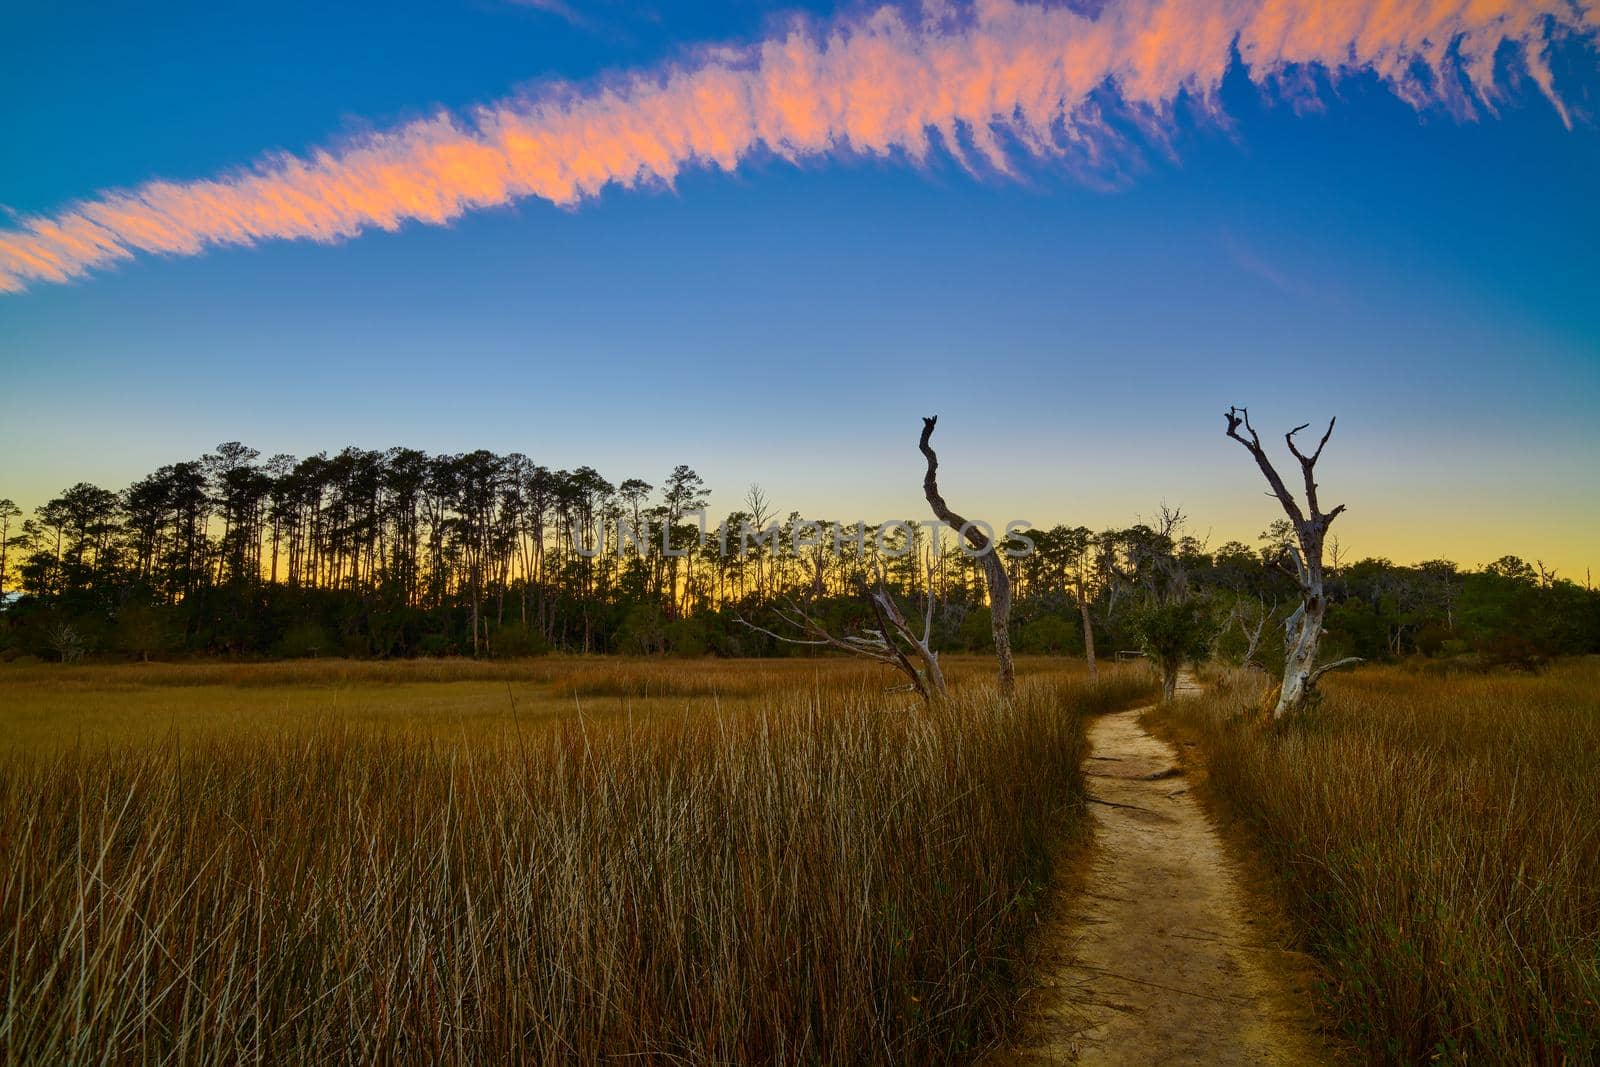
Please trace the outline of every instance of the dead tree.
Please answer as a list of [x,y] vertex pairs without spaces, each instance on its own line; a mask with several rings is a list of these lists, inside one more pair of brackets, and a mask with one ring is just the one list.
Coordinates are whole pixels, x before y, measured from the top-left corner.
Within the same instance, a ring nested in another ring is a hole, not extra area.
[[1077,594],[1081,623],[1084,639],[1087,673],[1090,680],[1094,681],[1098,679],[1096,652],[1091,616],[1084,577],[1080,568],[1077,578]]
[[1263,669],[1257,659],[1266,627],[1277,607],[1276,598],[1269,607],[1264,597],[1257,596],[1256,611],[1249,613],[1239,601],[1233,604],[1227,621],[1218,633],[1218,640],[1236,623],[1246,644],[1240,663],[1241,669],[1248,670],[1252,668]]
[[1009,633],[1009,617],[1011,606],[1010,582],[999,548],[992,537],[951,509],[941,495],[937,483],[937,457],[930,444],[938,416],[924,418],[919,447],[927,462],[924,484],[925,496],[936,517],[956,531],[958,538],[964,539],[978,559],[984,573],[991,613],[992,629],[999,669],[999,686],[1002,696],[1011,697],[1015,690],[1014,666]]
[[1242,658],[1241,665],[1245,670],[1253,666],[1259,668],[1260,664],[1256,662],[1262,638],[1267,624],[1276,606],[1276,600],[1270,609],[1262,600],[1254,626],[1249,626],[1243,617],[1239,617],[1239,623],[1248,643]]
[[1299,425],[1284,436],[1288,447],[1301,466],[1307,503],[1304,510],[1274,467],[1249,419],[1247,409],[1232,406],[1226,414],[1227,436],[1241,443],[1252,455],[1292,525],[1296,541],[1287,546],[1300,592],[1300,603],[1285,622],[1285,660],[1284,675],[1273,717],[1277,719],[1303,708],[1313,697],[1317,681],[1326,672],[1362,661],[1354,656],[1318,667],[1316,663],[1327,605],[1324,588],[1323,549],[1329,525],[1346,509],[1342,504],[1325,513],[1321,509],[1313,470],[1333,431],[1336,419],[1331,419],[1315,450],[1309,456],[1301,452],[1294,438],[1310,424]]
[[1068,546],[1074,561],[1073,575],[1083,634],[1087,672],[1091,680],[1097,680],[1097,661],[1092,618],[1090,608],[1090,582],[1089,573],[1091,565],[1090,554],[1094,547],[1094,537],[1087,528],[1079,527],[1070,532]]
[[916,634],[885,586],[880,566],[878,588],[866,594],[878,622],[878,629],[864,629],[861,634],[836,636],[792,598],[787,600],[788,610],[772,609],[785,624],[802,636],[786,635],[752,624],[741,617],[737,620],[748,628],[784,643],[829,648],[892,667],[906,676],[909,684],[905,688],[915,692],[928,704],[944,700],[948,694],[945,680],[932,644],[934,598],[931,567],[921,636]]

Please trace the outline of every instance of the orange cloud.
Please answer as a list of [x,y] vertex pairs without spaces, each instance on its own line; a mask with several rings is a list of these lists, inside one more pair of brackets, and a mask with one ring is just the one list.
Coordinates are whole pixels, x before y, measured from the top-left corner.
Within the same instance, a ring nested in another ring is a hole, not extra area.
[[966,163],[1006,171],[1015,155],[1101,157],[1111,137],[1101,103],[1109,99],[1139,126],[1157,130],[1181,95],[1210,107],[1235,50],[1257,82],[1310,65],[1337,75],[1373,72],[1416,106],[1443,103],[1465,113],[1494,108],[1507,87],[1495,72],[1507,49],[1566,120],[1549,68],[1547,48],[1558,33],[1593,34],[1600,25],[1600,7],[1566,0],[1113,0],[1096,16],[1006,0],[979,0],[959,10],[931,3],[920,13],[892,7],[819,29],[802,24],[751,47],[707,49],[696,62],[661,67],[581,91],[567,87],[483,106],[462,117],[443,113],[302,157],[271,154],[249,169],[187,184],[155,181],[67,207],[53,216],[27,217],[0,237],[0,291],[17,291],[34,282],[64,282],[142,252],[191,255],[211,247],[300,238],[329,242],[414,221],[442,225],[468,211],[535,197],[570,206],[607,187],[670,183],[685,167],[732,169],[757,150],[795,159],[845,152],[879,155],[900,152],[920,162],[938,145]]

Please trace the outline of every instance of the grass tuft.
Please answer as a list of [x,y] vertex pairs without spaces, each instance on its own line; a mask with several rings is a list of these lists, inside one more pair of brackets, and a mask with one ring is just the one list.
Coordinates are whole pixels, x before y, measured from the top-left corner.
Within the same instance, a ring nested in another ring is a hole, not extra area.
[[1286,892],[1294,916],[1330,976],[1329,1003],[1343,1028],[1373,1060],[1390,1062],[1575,1063],[1600,1059],[1600,717],[1600,663],[1561,664],[1543,675],[1427,677],[1395,668],[1365,670],[1328,680],[1323,701],[1301,721],[1276,729],[1260,728],[1257,686],[1235,678],[1205,700],[1178,704],[1162,714],[1179,730],[1199,740],[1206,754],[1209,793],[1247,825]]

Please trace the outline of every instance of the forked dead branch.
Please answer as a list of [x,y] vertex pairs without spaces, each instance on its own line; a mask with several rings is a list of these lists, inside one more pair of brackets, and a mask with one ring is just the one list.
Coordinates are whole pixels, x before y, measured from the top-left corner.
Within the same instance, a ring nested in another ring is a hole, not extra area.
[[1285,434],[1286,445],[1299,463],[1303,476],[1306,505],[1303,509],[1274,466],[1250,421],[1247,408],[1231,407],[1226,414],[1227,436],[1239,442],[1251,453],[1293,528],[1296,542],[1285,546],[1300,590],[1301,602],[1285,621],[1285,662],[1283,680],[1272,716],[1277,719],[1299,710],[1313,699],[1318,678],[1329,671],[1361,662],[1360,657],[1349,657],[1320,666],[1316,665],[1327,605],[1324,586],[1323,553],[1328,527],[1346,508],[1341,504],[1324,513],[1319,502],[1315,467],[1334,430],[1336,418],[1331,419],[1315,450],[1308,455],[1301,451],[1294,438],[1310,424],[1301,424]]

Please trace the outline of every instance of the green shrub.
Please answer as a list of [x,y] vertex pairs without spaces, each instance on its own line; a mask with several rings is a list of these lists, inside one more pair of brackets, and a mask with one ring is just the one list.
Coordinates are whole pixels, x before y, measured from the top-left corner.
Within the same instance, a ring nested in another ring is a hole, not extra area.
[[278,654],[287,658],[302,658],[332,655],[335,651],[332,638],[324,627],[315,622],[301,622],[288,627],[278,646]]
[[497,628],[492,633],[489,643],[491,655],[497,658],[520,658],[544,655],[550,651],[549,644],[537,628],[525,626],[520,623],[510,623]]

